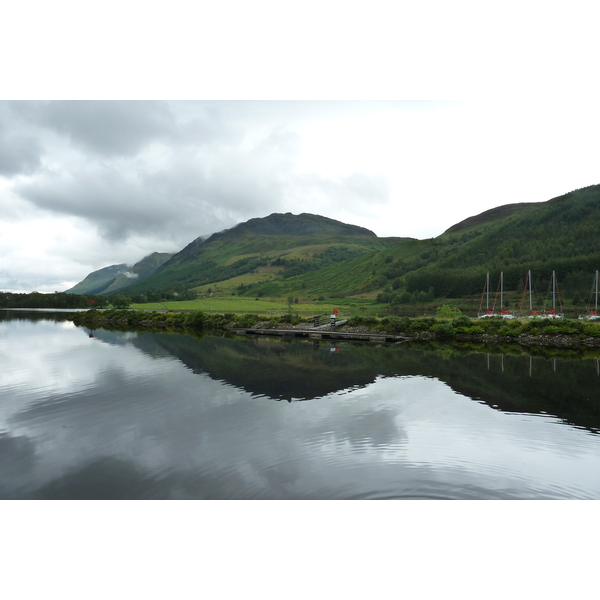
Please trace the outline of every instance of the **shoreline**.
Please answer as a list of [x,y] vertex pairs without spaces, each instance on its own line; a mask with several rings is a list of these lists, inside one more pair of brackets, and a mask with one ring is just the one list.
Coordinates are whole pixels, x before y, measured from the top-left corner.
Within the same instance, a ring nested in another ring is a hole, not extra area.
[[553,321],[541,319],[537,322],[513,323],[508,329],[501,323],[472,321],[464,316],[452,321],[429,318],[420,319],[402,318],[393,318],[374,323],[358,317],[333,328],[313,327],[309,321],[287,315],[278,319],[262,320],[257,316],[227,314],[208,315],[199,311],[194,313],[148,313],[132,310],[113,310],[103,311],[89,310],[74,313],[71,320],[77,325],[92,327],[111,326],[124,326],[153,329],[166,329],[223,332],[238,334],[271,335],[275,337],[305,337],[309,339],[333,339],[336,333],[351,342],[354,335],[360,341],[391,343],[418,341],[450,341],[492,344],[508,344],[525,347],[538,346],[557,348],[600,348],[600,324],[580,323],[566,320],[558,325]]

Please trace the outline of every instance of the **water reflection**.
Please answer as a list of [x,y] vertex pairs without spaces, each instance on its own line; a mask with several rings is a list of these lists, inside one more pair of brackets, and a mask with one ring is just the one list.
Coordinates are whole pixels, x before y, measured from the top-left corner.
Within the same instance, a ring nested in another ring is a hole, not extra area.
[[506,412],[548,413],[595,433],[600,430],[600,401],[593,401],[598,395],[598,359],[583,360],[534,357],[521,351],[511,355],[452,350],[448,346],[419,348],[411,346],[377,346],[339,343],[333,350],[329,343],[317,345],[300,341],[271,339],[198,338],[168,334],[123,334],[101,331],[97,335],[99,340],[114,344],[130,343],[152,356],[166,355],[175,357],[195,373],[203,373],[255,395],[280,400],[308,400],[322,397],[338,391],[362,388],[374,383],[378,377],[396,377],[409,376],[432,377],[445,382],[455,391]]
[[0,322],[0,498],[600,498],[600,451],[597,360],[467,351],[444,347],[377,346],[273,340],[257,340],[98,330],[92,333],[52,319],[26,323],[23,319]]

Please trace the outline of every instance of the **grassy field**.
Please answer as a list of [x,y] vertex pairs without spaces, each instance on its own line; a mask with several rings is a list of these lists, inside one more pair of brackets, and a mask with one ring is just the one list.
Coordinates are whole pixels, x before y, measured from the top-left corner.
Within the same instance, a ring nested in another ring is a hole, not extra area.
[[[287,302],[287,298],[275,297],[252,298],[231,296],[219,296],[226,291],[219,288],[219,294],[213,297],[187,301],[173,301],[139,304],[131,303],[131,308],[135,309],[181,311],[195,311],[199,310],[209,313],[256,314],[261,315],[285,314],[290,312],[290,307]],[[333,298],[321,301],[303,301],[291,305],[291,313],[305,317],[320,315],[330,315],[335,308],[339,311],[339,318],[348,318],[352,316],[366,316],[383,317],[391,314],[388,306],[383,304],[373,304],[373,298]],[[415,317],[434,314],[438,304],[431,305],[405,306],[399,314]]]
[[[245,314],[249,313],[263,315],[276,313],[284,314],[289,312],[289,305],[282,299],[261,299],[255,300],[253,299],[233,297],[229,298],[208,298],[189,301],[177,301],[156,303],[132,304],[131,308],[137,309],[182,311],[199,310],[206,312]],[[336,307],[340,313],[362,314],[357,307],[342,306],[331,302],[296,303],[291,305],[291,313],[306,317],[314,315],[329,315]]]

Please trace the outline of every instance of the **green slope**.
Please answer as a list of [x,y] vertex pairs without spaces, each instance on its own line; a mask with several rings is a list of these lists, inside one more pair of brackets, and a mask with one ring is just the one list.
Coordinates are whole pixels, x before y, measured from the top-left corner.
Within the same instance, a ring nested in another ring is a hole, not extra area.
[[574,191],[543,203],[517,205],[517,210],[508,210],[499,218],[493,213],[488,220],[483,219],[484,213],[478,219],[462,222],[470,226],[450,229],[439,237],[431,240],[419,255],[425,264],[416,261],[395,263],[388,279],[400,279],[397,283],[409,292],[419,292],[433,287],[435,297],[454,297],[481,292],[485,275],[489,271],[494,282],[498,279],[500,272],[504,272],[504,285],[507,290],[522,290],[527,271],[531,269],[536,287],[545,292],[554,269],[564,290],[570,294],[585,293],[591,284],[594,271],[600,267],[600,184]]
[[492,281],[496,282],[502,270],[506,291],[522,292],[527,271],[532,269],[535,286],[543,294],[548,286],[552,271],[556,272],[562,288],[570,296],[587,294],[595,269],[600,268],[600,185],[595,185],[540,203],[511,204],[490,210],[458,223],[436,238],[424,240],[397,239],[393,246],[308,274],[286,280],[264,283],[249,290],[247,295],[297,295],[335,297],[378,292],[384,292],[383,301],[395,303],[411,294],[445,298],[460,297],[481,293],[486,274],[490,272]]
[[180,291],[221,282],[260,271],[268,273],[271,277],[307,261],[313,261],[317,267],[327,259],[332,260],[361,254],[388,246],[390,241],[382,240],[369,230],[316,215],[306,214],[297,215],[276,213],[264,218],[252,219],[229,230],[215,234],[208,238],[195,240],[161,266],[154,274],[139,282],[133,282],[127,288],[127,294],[137,294],[153,290],[164,291],[171,289]]

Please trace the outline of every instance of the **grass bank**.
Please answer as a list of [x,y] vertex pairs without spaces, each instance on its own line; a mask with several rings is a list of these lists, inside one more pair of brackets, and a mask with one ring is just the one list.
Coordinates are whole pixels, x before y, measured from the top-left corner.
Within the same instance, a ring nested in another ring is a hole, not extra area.
[[202,311],[208,313],[256,314],[268,316],[280,316],[286,314],[297,314],[304,317],[323,315],[329,315],[335,309],[348,316],[361,313],[362,303],[354,304],[340,300],[331,300],[308,302],[290,303],[282,299],[266,299],[260,298],[255,300],[242,297],[217,297],[215,298],[205,298],[188,301],[172,301],[138,304],[131,304],[132,309],[140,310],[185,311]]

